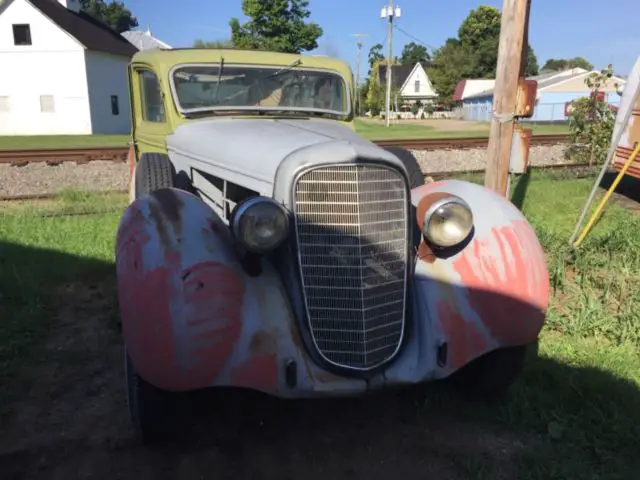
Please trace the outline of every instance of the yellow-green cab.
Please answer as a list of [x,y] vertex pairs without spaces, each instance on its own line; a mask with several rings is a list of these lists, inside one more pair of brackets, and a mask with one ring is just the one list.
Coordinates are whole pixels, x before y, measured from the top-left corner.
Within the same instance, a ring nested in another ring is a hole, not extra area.
[[[144,152],[166,153],[166,137],[180,125],[192,119],[208,115],[232,114],[245,117],[279,115],[311,101],[313,82],[325,79],[337,80],[333,86],[334,101],[339,103],[338,114],[327,113],[323,116],[345,123],[353,128],[355,90],[352,70],[344,61],[330,57],[235,49],[155,49],[138,52],[132,59],[129,69],[133,143],[137,157]],[[299,89],[294,85],[296,77],[302,79],[304,74],[304,81],[299,83]],[[249,87],[249,81],[259,80],[253,87]],[[261,89],[265,94],[263,98],[258,98]],[[289,87],[289,92],[280,92],[284,87]],[[236,97],[231,95],[240,92]]]

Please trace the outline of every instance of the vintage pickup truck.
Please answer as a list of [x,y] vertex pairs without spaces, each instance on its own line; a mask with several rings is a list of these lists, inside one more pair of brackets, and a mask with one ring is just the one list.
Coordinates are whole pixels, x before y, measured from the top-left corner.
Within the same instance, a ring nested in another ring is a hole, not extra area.
[[152,443],[171,434],[180,392],[227,386],[248,388],[287,398],[355,395],[391,387],[418,385],[453,376],[469,392],[504,393],[521,372],[527,346],[536,342],[548,307],[549,285],[544,253],[530,224],[510,201],[477,184],[454,180],[426,184],[414,155],[400,148],[384,149],[358,135],[354,129],[354,88],[352,72],[344,62],[330,58],[227,49],[178,49],[139,52],[130,63],[133,140],[130,152],[131,202],[118,225],[116,247],[117,284],[125,348],[125,371],[130,417],[141,440]]

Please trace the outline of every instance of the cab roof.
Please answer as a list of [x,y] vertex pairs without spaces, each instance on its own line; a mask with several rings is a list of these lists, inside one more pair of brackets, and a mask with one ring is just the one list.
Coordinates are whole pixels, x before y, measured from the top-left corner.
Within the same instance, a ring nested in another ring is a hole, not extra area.
[[140,51],[133,56],[131,62],[147,64],[166,73],[174,66],[178,64],[201,63],[218,63],[222,58],[226,64],[282,65],[286,66],[300,60],[299,67],[322,68],[337,71],[348,81],[352,81],[352,73],[348,63],[332,57],[294,54],[266,51],[251,50],[227,48],[221,49],[193,48],[185,48],[183,49],[153,49]]

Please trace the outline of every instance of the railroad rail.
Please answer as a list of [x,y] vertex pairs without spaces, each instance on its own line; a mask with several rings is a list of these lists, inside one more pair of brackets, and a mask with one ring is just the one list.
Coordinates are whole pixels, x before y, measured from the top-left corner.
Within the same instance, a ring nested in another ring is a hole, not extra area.
[[45,163],[53,166],[65,162],[74,162],[78,164],[84,164],[98,160],[118,162],[125,162],[128,154],[128,147],[115,147],[111,148],[84,148],[62,149],[20,150],[10,150],[0,151],[0,164],[9,164],[17,166],[22,166],[32,163]]
[[[8,164],[16,166],[22,166],[32,163],[45,163],[53,166],[65,162],[74,162],[78,164],[85,164],[96,160],[119,162],[125,162],[128,154],[128,147],[113,147],[111,148],[85,148],[34,150],[12,150],[0,151],[0,164]],[[464,138],[440,138],[418,139],[374,140],[374,143],[381,147],[398,146],[412,150],[456,150],[478,148],[486,148],[488,144],[488,137],[468,137]],[[567,143],[569,139],[568,135],[562,134],[540,135],[531,137],[531,146],[537,146]]]

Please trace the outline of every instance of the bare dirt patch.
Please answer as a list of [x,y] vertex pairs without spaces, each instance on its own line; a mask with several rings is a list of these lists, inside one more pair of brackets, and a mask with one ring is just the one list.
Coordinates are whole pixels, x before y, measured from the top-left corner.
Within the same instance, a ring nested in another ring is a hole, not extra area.
[[114,292],[112,281],[104,284],[66,284],[55,291],[55,325],[36,365],[23,370],[19,384],[25,388],[24,395],[9,406],[12,412],[2,427],[0,439],[0,470],[3,480],[33,479],[66,480],[70,478],[151,479],[250,478],[254,479],[399,478],[476,479],[480,470],[488,469],[491,478],[513,478],[516,458],[533,444],[507,432],[463,422],[434,410],[413,392],[396,392],[346,400],[282,401],[257,394],[231,390],[203,392],[189,397],[189,420],[185,420],[184,432],[172,445],[153,450],[144,449],[133,440],[128,418],[122,373],[122,349],[113,307]]

